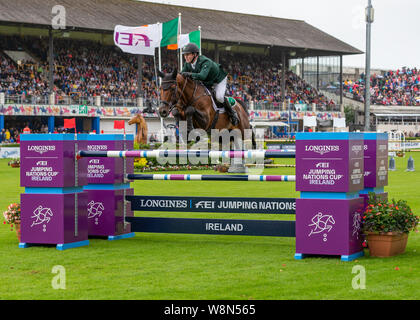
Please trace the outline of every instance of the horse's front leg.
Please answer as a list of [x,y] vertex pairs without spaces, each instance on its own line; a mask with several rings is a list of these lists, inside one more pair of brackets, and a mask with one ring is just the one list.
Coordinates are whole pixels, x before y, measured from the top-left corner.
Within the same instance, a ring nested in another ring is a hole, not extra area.
[[198,109],[194,109],[193,118],[196,124],[196,127],[206,130],[209,121],[209,117],[207,113],[199,110]]
[[190,133],[193,129],[193,117],[195,112],[195,108],[191,106],[190,106],[185,109],[185,114],[187,122],[187,132]]

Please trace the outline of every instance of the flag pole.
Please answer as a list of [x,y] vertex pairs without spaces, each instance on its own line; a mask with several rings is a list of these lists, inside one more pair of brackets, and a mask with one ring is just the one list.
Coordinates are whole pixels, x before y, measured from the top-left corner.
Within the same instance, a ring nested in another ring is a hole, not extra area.
[[200,35],[199,50],[199,54],[202,55],[202,50],[201,45],[202,47],[201,36],[201,26],[198,26],[199,33]]
[[[159,54],[158,61],[158,70],[161,71],[161,47],[159,44],[158,49],[158,56]],[[156,73],[157,83],[157,84],[160,89],[160,80],[157,74]],[[160,25],[160,22],[157,23]]]
[[[181,48],[177,48],[179,49],[179,73],[182,69],[182,52]],[[179,19],[178,23],[179,23],[178,31],[179,35],[181,34],[181,30],[182,26],[181,19],[182,14],[180,12],[179,14]]]

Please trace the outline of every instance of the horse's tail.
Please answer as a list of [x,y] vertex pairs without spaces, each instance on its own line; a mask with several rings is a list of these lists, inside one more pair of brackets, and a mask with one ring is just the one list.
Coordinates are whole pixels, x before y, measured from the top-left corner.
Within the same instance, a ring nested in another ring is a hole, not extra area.
[[238,99],[235,100],[241,105],[241,106],[244,110],[248,116],[249,118],[249,114],[247,105],[242,100]]
[[255,133],[253,128],[250,124],[251,133],[252,145],[252,149],[255,150],[257,146],[256,144]]

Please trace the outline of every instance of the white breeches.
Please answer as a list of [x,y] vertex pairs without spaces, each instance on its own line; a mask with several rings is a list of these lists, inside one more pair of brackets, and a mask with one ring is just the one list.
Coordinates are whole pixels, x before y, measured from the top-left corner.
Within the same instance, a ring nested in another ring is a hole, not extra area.
[[216,98],[218,101],[219,102],[223,104],[225,95],[227,83],[227,77],[225,77],[220,83],[216,84],[215,83],[214,89]]

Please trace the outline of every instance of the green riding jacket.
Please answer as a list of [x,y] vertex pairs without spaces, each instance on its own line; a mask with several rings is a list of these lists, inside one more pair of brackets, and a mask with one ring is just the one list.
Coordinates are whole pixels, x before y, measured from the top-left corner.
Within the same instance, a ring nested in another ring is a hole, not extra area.
[[196,64],[194,70],[190,63],[185,63],[183,67],[181,72],[190,72],[192,73],[191,77],[195,80],[199,80],[203,82],[203,83],[207,88],[211,88],[214,84],[219,83],[228,75],[223,69],[220,64],[218,64],[210,59],[200,54],[197,59]]

